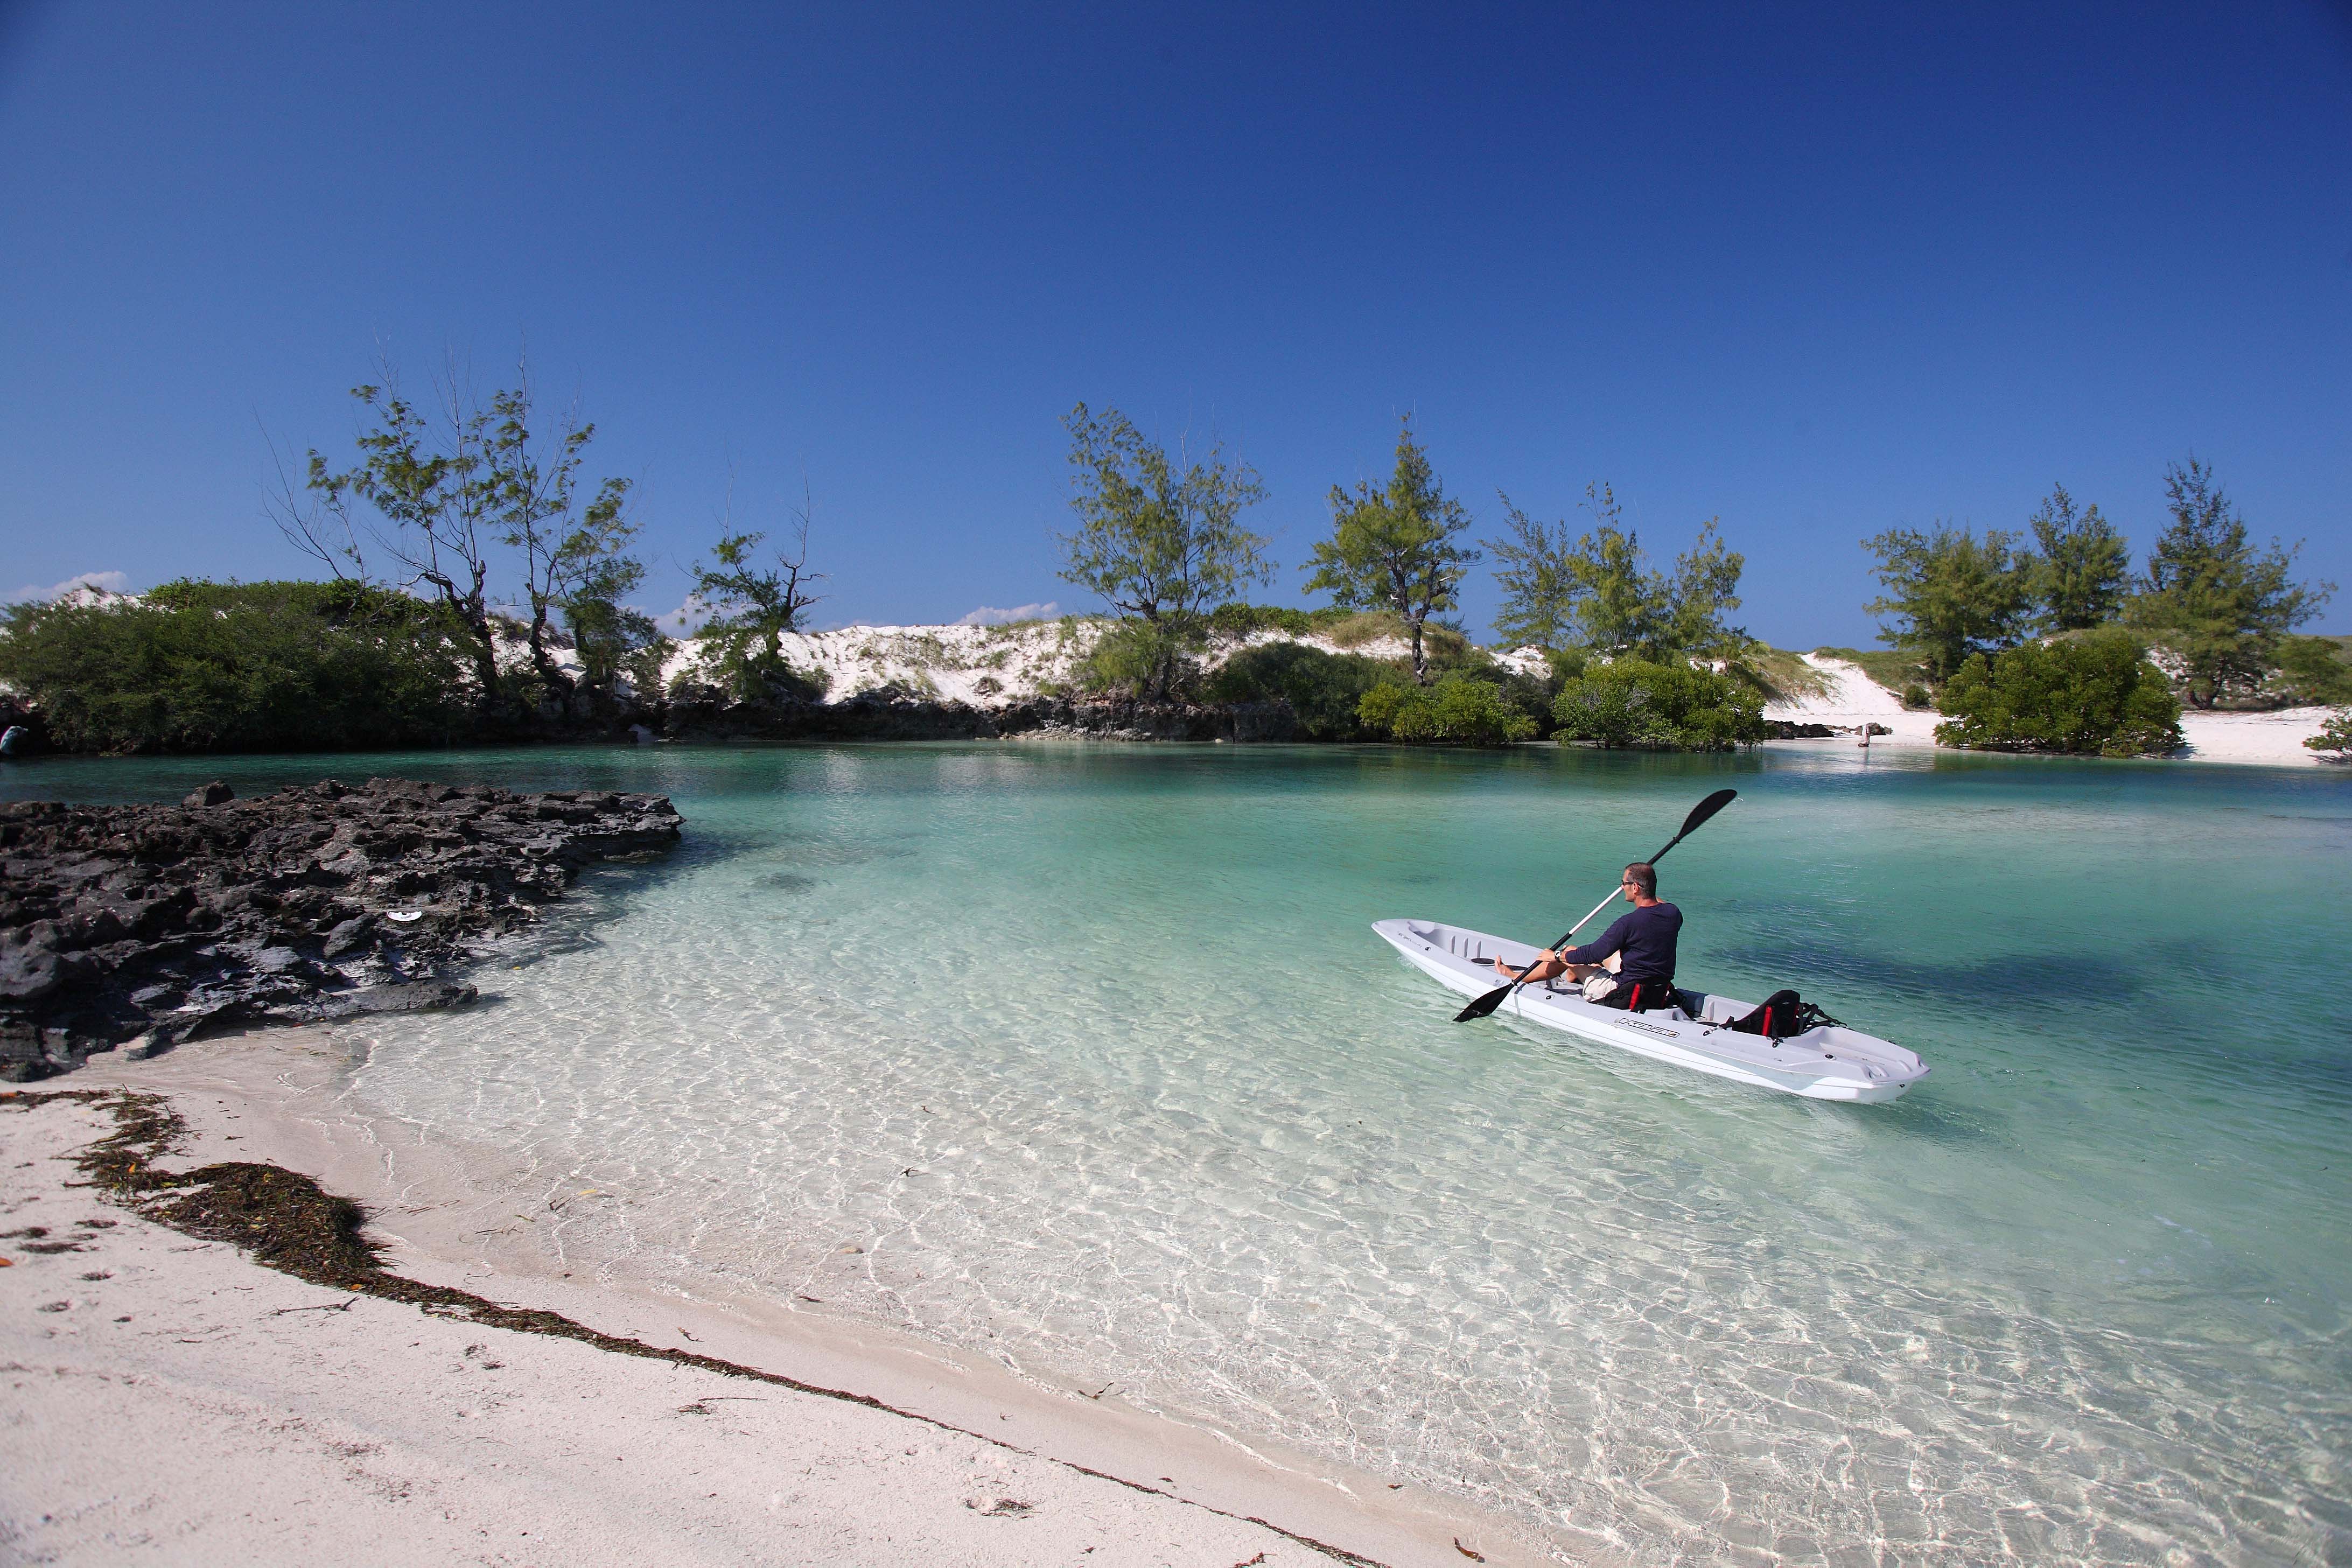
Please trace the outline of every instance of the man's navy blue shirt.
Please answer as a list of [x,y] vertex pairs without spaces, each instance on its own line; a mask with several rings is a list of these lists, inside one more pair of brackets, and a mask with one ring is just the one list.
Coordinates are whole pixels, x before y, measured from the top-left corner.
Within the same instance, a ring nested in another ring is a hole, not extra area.
[[1578,964],[1598,963],[1614,952],[1623,954],[1618,973],[1622,981],[1647,980],[1671,984],[1675,974],[1678,932],[1684,919],[1679,909],[1671,903],[1661,902],[1643,908],[1640,906],[1615,921],[1597,941],[1567,951],[1561,955],[1566,962]]

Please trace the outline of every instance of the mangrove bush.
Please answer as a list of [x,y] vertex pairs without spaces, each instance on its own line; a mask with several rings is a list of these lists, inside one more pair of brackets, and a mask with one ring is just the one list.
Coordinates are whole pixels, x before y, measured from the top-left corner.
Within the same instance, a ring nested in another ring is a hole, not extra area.
[[2141,643],[2125,632],[2111,628],[2022,646],[1991,657],[1975,655],[1947,683],[1938,706],[1945,718],[1935,732],[1942,743],[1976,749],[2121,756],[2168,753],[2184,744],[2179,723],[2180,708],[2163,672],[2147,659]]
[[1214,702],[1287,702],[1307,736],[1318,741],[1359,740],[1366,731],[1359,710],[1367,694],[1385,683],[1394,688],[1397,670],[1380,660],[1354,655],[1328,653],[1299,643],[1272,643],[1236,653],[1207,680],[1202,695]]
[[473,738],[478,725],[469,636],[443,605],[356,581],[228,584],[183,580],[164,584],[141,600],[67,601],[11,606],[0,641],[0,677],[44,714],[52,743],[70,752],[296,751],[444,745]]
[[1429,686],[1408,686],[1391,679],[1374,687],[1358,702],[1358,719],[1368,734],[1410,743],[1494,745],[1535,739],[1538,730],[1535,721],[1517,710],[1494,683],[1460,675],[1446,675]]
[[1759,742],[1766,736],[1759,696],[1752,686],[1726,674],[1688,665],[1625,658],[1604,664],[1593,663],[1565,681],[1554,700],[1555,739],[1593,743],[1608,749],[1632,747],[1717,752]]

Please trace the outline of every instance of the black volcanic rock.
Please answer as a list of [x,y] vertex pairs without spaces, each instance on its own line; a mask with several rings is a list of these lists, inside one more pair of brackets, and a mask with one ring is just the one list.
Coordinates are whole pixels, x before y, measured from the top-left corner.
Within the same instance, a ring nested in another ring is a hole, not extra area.
[[53,803],[0,804],[0,1079],[21,1081],[77,1065],[91,1052],[135,1039],[144,1056],[216,1024],[300,1022],[461,1004],[475,993],[450,973],[491,940],[530,927],[581,869],[599,860],[666,849],[679,838],[682,820],[666,797],[582,792],[517,795],[499,787],[374,779],[358,789],[331,781],[244,801],[219,782],[193,793],[182,805],[77,806]]

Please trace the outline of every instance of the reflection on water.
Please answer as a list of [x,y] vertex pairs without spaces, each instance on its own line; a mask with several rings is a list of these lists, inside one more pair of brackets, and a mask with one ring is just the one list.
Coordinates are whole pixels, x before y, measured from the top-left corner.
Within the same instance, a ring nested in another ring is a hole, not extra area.
[[[498,1011],[378,1021],[353,1094],[383,1114],[499,1150],[516,1183],[599,1189],[550,1228],[567,1256],[625,1256],[684,1288],[799,1296],[1449,1489],[1564,1527],[1604,1561],[2311,1563],[2352,1555],[2349,1496],[2352,1030],[2327,1008],[2352,923],[2342,782],[2320,774],[1776,752],[1738,759],[1286,749],[946,746],[473,754],[341,767],[672,792],[689,818],[689,845],[667,864],[599,877],[620,917],[499,984]],[[1895,1106],[1833,1108],[1747,1089],[1498,1022],[1454,1026],[1455,1000],[1397,963],[1366,924],[1406,913],[1542,939],[1581,910],[1707,790],[1729,782],[1743,797],[1661,868],[1685,914],[1685,979],[1745,995],[1792,984],[1840,1016],[1919,1049],[1936,1074]],[[250,789],[320,769],[291,762],[44,765],[58,794],[170,796],[217,773]]]

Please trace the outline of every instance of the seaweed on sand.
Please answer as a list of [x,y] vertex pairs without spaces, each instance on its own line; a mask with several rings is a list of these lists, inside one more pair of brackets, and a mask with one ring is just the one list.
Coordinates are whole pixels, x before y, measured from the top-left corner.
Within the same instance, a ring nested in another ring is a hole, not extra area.
[[[574,1340],[611,1352],[657,1360],[880,1410],[1017,1453],[1031,1454],[1006,1441],[848,1391],[828,1388],[699,1353],[604,1333],[552,1311],[503,1305],[466,1291],[422,1283],[386,1270],[364,1232],[367,1215],[358,1203],[326,1191],[310,1177],[262,1162],[223,1162],[177,1173],[158,1165],[184,1144],[187,1124],[161,1095],[113,1089],[0,1092],[0,1110],[26,1110],[56,1100],[81,1101],[111,1115],[114,1129],[76,1156],[86,1184],[144,1217],[190,1236],[237,1245],[264,1265],[313,1283],[417,1306],[425,1312],[495,1328]],[[1341,1563],[1381,1568],[1375,1561],[1250,1516],[1191,1502],[1210,1512],[1257,1525]],[[1066,1460],[1055,1460],[1074,1471],[1150,1494],[1174,1498],[1175,1493]]]

